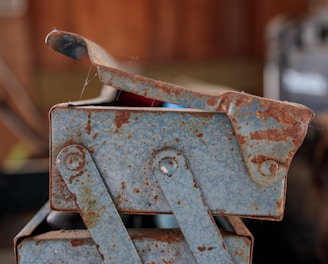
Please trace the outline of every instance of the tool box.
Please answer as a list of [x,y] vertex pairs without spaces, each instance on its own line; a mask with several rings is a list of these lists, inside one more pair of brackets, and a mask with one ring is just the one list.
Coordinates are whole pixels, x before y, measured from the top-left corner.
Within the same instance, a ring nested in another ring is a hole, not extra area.
[[[96,68],[100,81],[109,87],[157,101],[174,103],[186,107],[177,109],[158,107],[132,107],[116,106],[111,102],[72,102],[55,105],[50,112],[50,200],[21,232],[14,238],[17,263],[252,263],[253,238],[241,218],[250,218],[280,221],[283,217],[286,191],[287,173],[294,155],[302,143],[313,115],[310,109],[302,105],[272,100],[234,91],[218,89],[197,89],[173,85],[126,72],[113,67],[106,52],[94,42],[76,34],[54,30],[47,37],[48,45],[63,54],[77,59],[86,54]],[[173,214],[179,228],[126,228],[121,217],[128,214],[153,215]],[[86,228],[81,229],[49,230],[45,223],[51,209],[63,212],[78,212]]]

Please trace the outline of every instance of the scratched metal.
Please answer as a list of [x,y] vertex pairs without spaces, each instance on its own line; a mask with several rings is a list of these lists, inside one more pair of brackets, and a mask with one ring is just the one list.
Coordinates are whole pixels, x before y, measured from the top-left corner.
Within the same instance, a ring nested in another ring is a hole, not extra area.
[[[286,179],[283,179],[270,186],[262,186],[250,178],[241,154],[238,142],[230,121],[225,114],[184,109],[146,108],[92,107],[72,107],[62,104],[54,107],[50,112],[51,134],[51,191],[50,196],[52,206],[59,210],[76,210],[75,204],[56,167],[56,157],[63,148],[75,144],[84,146],[91,154],[95,163],[109,190],[118,210],[122,213],[163,213],[172,212],[154,176],[152,165],[155,154],[161,149],[170,147],[181,151],[188,161],[194,176],[201,188],[209,207],[214,214],[228,214],[267,219],[277,219],[282,217],[284,207]],[[268,145],[262,144],[263,149]]]
[[[49,231],[39,234],[34,234],[34,232],[45,219],[50,210],[47,204],[41,212],[37,213],[28,225],[33,227],[28,234],[22,231],[16,238],[17,243],[15,247],[17,254],[16,262],[21,264],[34,263],[32,264],[55,263],[64,263],[68,264],[83,263],[102,263],[102,259],[92,238],[88,230],[69,230]],[[167,263],[192,264],[196,263],[182,234],[179,229],[128,229],[129,235],[133,241],[140,257],[143,263]],[[224,241],[228,248],[233,252],[232,256],[234,263],[250,263],[252,247],[252,239],[246,234],[239,234],[229,233],[221,230]]]
[[70,192],[74,194],[74,199],[84,223],[89,231],[102,257],[104,263],[142,263],[129,236],[103,181],[101,175],[99,174],[90,154],[83,146],[69,146],[61,151],[57,157],[57,166]]
[[225,243],[205,200],[202,195],[202,191],[199,187],[191,172],[188,161],[184,157],[182,153],[174,149],[164,149],[156,154],[153,165],[154,175],[160,185],[165,197],[168,202],[191,251],[197,263],[202,263],[215,264],[220,262],[225,263],[234,263],[229,250]]
[[80,59],[84,55],[88,55],[92,64],[97,67],[100,80],[104,83],[118,89],[127,91],[162,101],[170,102],[192,108],[225,113],[230,119],[238,140],[243,157],[250,176],[261,185],[266,186],[274,184],[285,177],[293,157],[303,140],[307,131],[309,121],[313,118],[314,114],[310,109],[302,105],[292,103],[276,101],[227,90],[206,88],[207,89],[186,88],[132,74],[116,69],[106,52],[95,43],[77,34],[54,30],[47,36],[46,41],[49,46],[59,52],[76,59]]

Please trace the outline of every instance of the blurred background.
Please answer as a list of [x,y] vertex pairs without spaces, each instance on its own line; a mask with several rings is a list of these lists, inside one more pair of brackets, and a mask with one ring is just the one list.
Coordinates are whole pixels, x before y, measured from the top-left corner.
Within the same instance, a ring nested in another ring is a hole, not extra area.
[[[101,87],[88,60],[76,62],[55,52],[45,45],[45,37],[54,28],[80,34],[101,45],[115,58],[127,67],[147,76],[160,80],[174,82],[185,76],[213,84],[222,85],[256,95],[304,103],[314,109],[318,115],[317,121],[310,126],[308,138],[293,163],[288,180],[286,215],[281,223],[245,220],[255,237],[254,263],[320,263],[328,263],[328,236],[326,192],[327,176],[325,125],[328,125],[325,110],[328,106],[327,96],[328,58],[328,13],[326,9],[328,1],[320,0],[97,0],[91,1],[37,0],[0,0],[0,198],[0,263],[14,263],[12,238],[20,231],[35,212],[48,198],[48,111],[56,103],[98,97]],[[83,87],[87,79],[88,85]]]

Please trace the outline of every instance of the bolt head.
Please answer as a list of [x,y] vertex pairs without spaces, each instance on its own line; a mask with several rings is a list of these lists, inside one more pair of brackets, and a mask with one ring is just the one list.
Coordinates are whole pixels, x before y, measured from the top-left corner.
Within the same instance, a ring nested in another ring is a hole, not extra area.
[[279,169],[279,165],[276,161],[272,160],[264,160],[260,166],[260,170],[262,174],[262,175],[267,176],[275,176],[277,173]]
[[159,166],[160,169],[163,174],[170,176],[177,170],[178,166],[177,162],[172,158],[169,157],[165,157],[160,161]]
[[64,163],[67,168],[68,169],[73,171],[77,171],[82,169],[84,165],[85,162],[85,158],[83,153],[81,152],[71,152],[70,154],[69,152],[65,158]]

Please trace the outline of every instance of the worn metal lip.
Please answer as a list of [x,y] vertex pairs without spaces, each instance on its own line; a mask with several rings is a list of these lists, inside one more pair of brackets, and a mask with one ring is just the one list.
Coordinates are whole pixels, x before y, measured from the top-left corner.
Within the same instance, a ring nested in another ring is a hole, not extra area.
[[[153,99],[175,103],[189,107],[189,105],[184,105],[179,98],[192,93],[194,97],[198,97],[206,102],[212,111],[226,112],[228,107],[226,99],[230,99],[235,97],[241,100],[259,100],[276,104],[282,104],[284,108],[291,107],[290,112],[296,108],[300,108],[312,116],[311,119],[315,116],[313,112],[310,108],[300,104],[292,102],[283,102],[276,100],[256,96],[245,93],[223,88],[218,89],[210,87],[203,87],[201,91],[194,87],[183,87],[173,84],[151,79],[143,76],[126,72],[120,70],[115,60],[101,47],[92,41],[86,38],[74,33],[55,29],[48,34],[45,40],[46,44],[54,50],[64,55],[78,60],[83,56],[88,56],[91,63],[97,67],[100,80],[105,84],[112,85],[112,82],[117,78],[121,81],[127,78],[133,82],[137,81],[153,85],[157,89],[150,88],[146,91],[157,90],[164,90],[160,97],[153,93],[148,94],[138,86],[134,90],[130,85],[127,89],[124,85],[113,85],[113,87],[122,90],[138,94]],[[107,75],[110,72],[112,80],[111,81]]]

